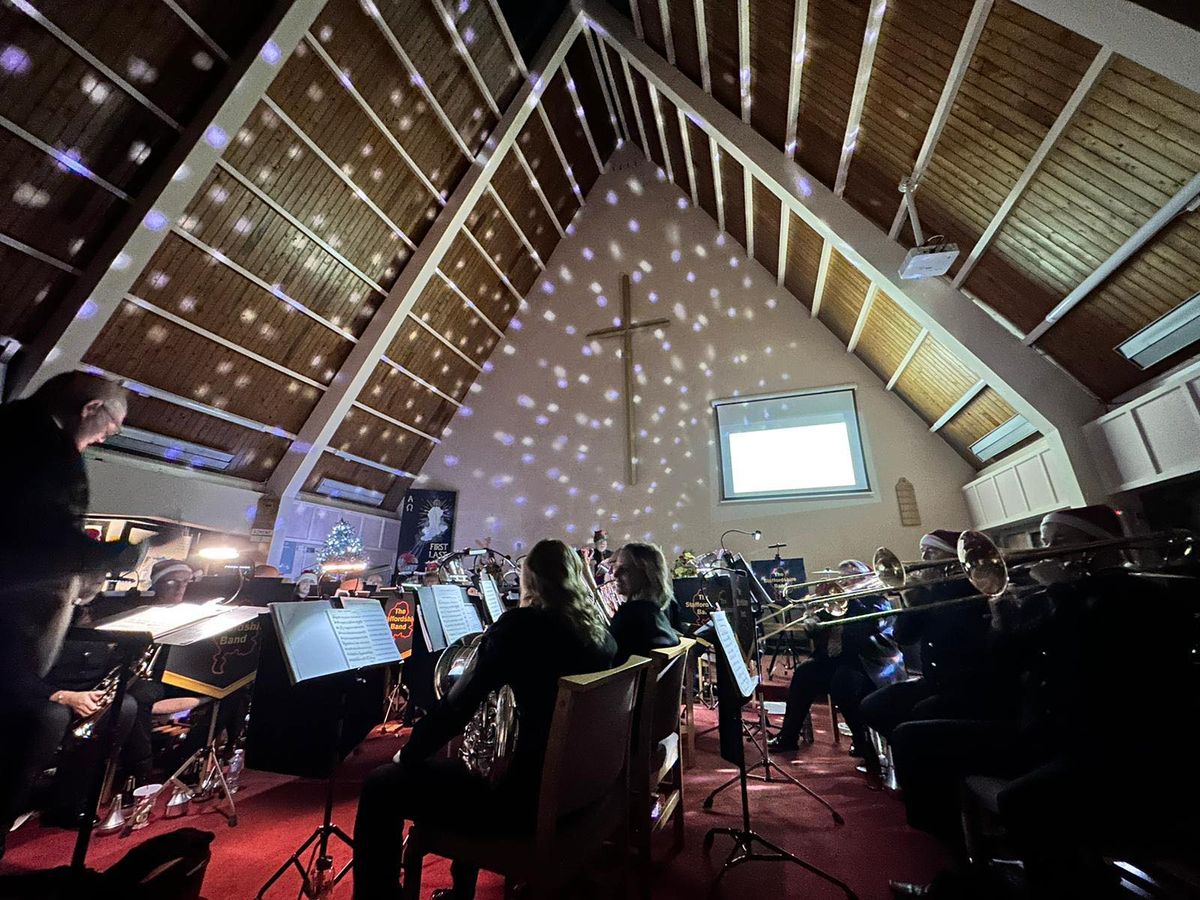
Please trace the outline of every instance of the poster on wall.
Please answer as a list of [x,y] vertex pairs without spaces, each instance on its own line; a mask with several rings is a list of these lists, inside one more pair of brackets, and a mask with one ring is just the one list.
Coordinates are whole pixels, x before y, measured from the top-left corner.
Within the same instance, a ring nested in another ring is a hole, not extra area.
[[398,550],[398,568],[401,575],[422,569],[428,561],[450,551],[453,544],[457,492],[449,490],[409,489],[402,506]]

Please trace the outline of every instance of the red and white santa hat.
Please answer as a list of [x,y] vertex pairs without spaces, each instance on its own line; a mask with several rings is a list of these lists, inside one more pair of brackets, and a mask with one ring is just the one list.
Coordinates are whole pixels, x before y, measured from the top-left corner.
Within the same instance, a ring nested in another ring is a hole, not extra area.
[[1097,540],[1106,540],[1123,536],[1123,529],[1119,515],[1111,506],[1100,504],[1074,509],[1052,512],[1042,518],[1042,526],[1056,524],[1072,528]]
[[957,543],[962,532],[950,530],[938,529],[923,535],[919,543],[920,549],[932,549],[952,555],[957,555]]

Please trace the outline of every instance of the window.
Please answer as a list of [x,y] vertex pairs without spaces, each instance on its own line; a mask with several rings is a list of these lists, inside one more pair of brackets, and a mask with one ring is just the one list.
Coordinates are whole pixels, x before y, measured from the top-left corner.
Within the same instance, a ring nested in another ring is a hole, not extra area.
[[865,493],[871,490],[867,471],[853,387],[818,389],[789,395],[722,400],[713,403],[718,433],[722,501],[799,498]]

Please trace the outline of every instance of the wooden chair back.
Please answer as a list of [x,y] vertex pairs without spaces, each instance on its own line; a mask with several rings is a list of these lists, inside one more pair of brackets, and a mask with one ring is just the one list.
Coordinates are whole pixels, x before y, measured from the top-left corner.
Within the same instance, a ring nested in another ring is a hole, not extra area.
[[655,682],[650,703],[644,719],[646,726],[640,733],[647,735],[649,745],[653,746],[679,730],[684,680],[688,675],[687,662],[689,651],[695,644],[694,640],[682,637],[677,647],[656,649],[651,652],[653,677]]

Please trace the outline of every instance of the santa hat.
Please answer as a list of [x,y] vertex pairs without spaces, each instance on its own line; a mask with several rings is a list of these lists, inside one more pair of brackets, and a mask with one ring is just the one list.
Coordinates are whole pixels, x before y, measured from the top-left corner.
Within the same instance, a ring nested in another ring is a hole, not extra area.
[[1122,536],[1123,532],[1119,515],[1114,509],[1106,505],[1093,505],[1080,508],[1049,513],[1042,520],[1042,525],[1055,524],[1069,527],[1097,540],[1105,540]]
[[593,539],[593,543],[597,543],[608,539],[607,532],[601,529],[594,530]]
[[952,555],[957,555],[957,545],[961,532],[949,530],[939,529],[923,535],[919,543],[920,550],[928,549],[935,550]]
[[194,576],[194,572],[190,565],[183,561],[174,559],[164,559],[155,563],[152,568],[150,578],[151,589],[160,582],[169,579],[187,581],[191,581]]
[[839,572],[844,575],[863,574],[871,574],[874,570],[863,561],[851,559],[847,559],[839,563],[838,568]]

